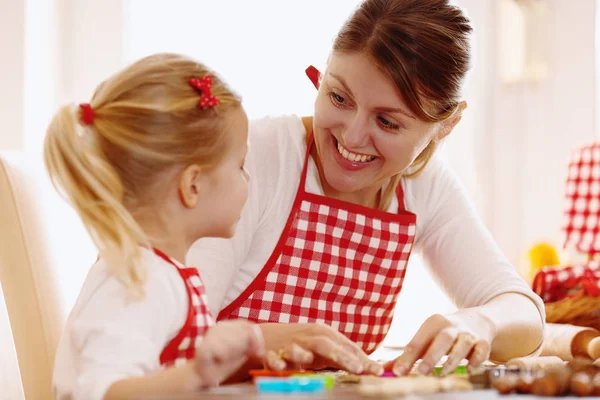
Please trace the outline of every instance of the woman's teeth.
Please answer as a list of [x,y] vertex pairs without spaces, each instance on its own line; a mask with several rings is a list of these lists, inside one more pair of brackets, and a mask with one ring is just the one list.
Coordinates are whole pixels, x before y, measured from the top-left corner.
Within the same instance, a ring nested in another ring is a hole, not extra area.
[[345,148],[338,142],[337,145],[338,152],[345,158],[351,161],[356,162],[369,162],[375,159],[376,158],[375,156],[365,155],[358,154],[350,152]]

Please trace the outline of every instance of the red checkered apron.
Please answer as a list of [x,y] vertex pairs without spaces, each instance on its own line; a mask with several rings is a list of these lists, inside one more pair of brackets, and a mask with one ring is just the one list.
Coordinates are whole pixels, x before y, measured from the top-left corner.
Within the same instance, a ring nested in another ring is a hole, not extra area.
[[552,267],[545,267],[537,273],[532,284],[533,290],[547,303],[559,301],[564,299],[582,296],[591,297],[596,297],[600,296],[600,261],[592,261],[584,264],[569,266],[559,269]]
[[390,326],[397,297],[401,290],[407,264],[414,240],[417,216],[405,210],[402,184],[398,185],[397,194],[400,212],[394,214],[306,192],[305,183],[312,142],[308,147],[301,177],[295,200],[286,225],[272,254],[263,269],[245,291],[219,314],[218,320],[242,318],[259,323],[273,322],[286,323],[325,323],[337,329],[370,353],[384,340]]
[[163,253],[156,249],[155,253],[175,267],[184,281],[188,297],[188,314],[184,325],[179,332],[165,347],[160,355],[160,364],[165,367],[182,365],[187,361],[194,358],[196,345],[200,342],[209,328],[214,325],[214,320],[207,304],[204,285],[196,267],[187,267],[183,268],[179,266]]
[[600,252],[600,237],[599,233],[600,211],[600,143],[596,143],[575,149],[570,160],[565,197],[565,216],[563,230],[565,236],[564,247],[574,249],[592,258]]

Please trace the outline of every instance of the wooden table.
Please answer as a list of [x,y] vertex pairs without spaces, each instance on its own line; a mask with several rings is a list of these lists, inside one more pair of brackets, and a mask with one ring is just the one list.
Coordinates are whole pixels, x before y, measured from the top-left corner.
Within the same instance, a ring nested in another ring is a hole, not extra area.
[[[367,399],[380,400],[379,398],[362,396],[356,391],[357,385],[347,384],[327,391],[321,395],[292,395],[280,394],[282,395],[265,394],[261,395],[257,394],[252,384],[247,383],[225,386],[191,395],[173,396],[169,396],[168,399],[179,400],[224,400],[233,399],[256,400],[272,400],[276,399],[297,400],[327,400],[334,399],[363,400]],[[435,400],[491,400],[496,399],[501,400],[518,398],[521,399],[548,399],[548,397],[543,397],[524,395],[501,395],[493,390],[474,390],[466,392],[458,392],[442,393],[424,396],[411,395],[413,396],[386,397],[386,399],[393,400],[397,399],[410,400],[420,399]],[[578,397],[559,397],[562,399],[578,399]],[[167,399],[154,397],[151,400]]]
[[[272,400],[276,399],[297,400],[327,400],[331,399],[366,400],[381,400],[377,397],[361,396],[357,390],[357,384],[345,384],[337,386],[321,395],[309,395],[265,394],[261,395],[257,394],[254,385],[250,383],[242,383],[240,384],[228,385],[191,395],[169,396],[168,399],[179,400],[224,400],[233,399],[256,400]],[[394,400],[398,399],[409,400],[421,399],[434,400],[451,400],[455,399],[482,400],[528,399],[548,399],[548,397],[543,397],[527,395],[501,395],[492,389],[483,390],[479,389],[466,392],[453,392],[422,396],[414,395],[410,396],[386,397],[385,400]],[[402,353],[403,347],[382,347],[370,356],[373,360],[384,362],[395,359]],[[154,397],[147,400],[166,400],[166,398]],[[579,397],[559,397],[563,399],[579,399]]]

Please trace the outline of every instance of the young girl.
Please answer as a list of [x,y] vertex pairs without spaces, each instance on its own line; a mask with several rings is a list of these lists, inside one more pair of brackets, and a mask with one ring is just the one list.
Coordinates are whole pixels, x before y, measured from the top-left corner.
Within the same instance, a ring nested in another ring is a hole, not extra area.
[[219,78],[201,64],[180,55],[160,54],[142,59],[117,74],[99,86],[90,103],[63,107],[50,124],[45,142],[44,158],[50,176],[55,186],[74,206],[98,248],[100,257],[90,271],[68,320],[57,354],[54,378],[54,397],[92,400],[130,398],[190,391],[218,384],[238,369],[250,358],[263,357],[265,351],[260,330],[248,323],[238,321],[216,325],[207,307],[203,284],[196,268],[183,265],[189,246],[200,237],[231,237],[247,197],[248,175],[244,168],[247,145],[248,121],[239,97]]

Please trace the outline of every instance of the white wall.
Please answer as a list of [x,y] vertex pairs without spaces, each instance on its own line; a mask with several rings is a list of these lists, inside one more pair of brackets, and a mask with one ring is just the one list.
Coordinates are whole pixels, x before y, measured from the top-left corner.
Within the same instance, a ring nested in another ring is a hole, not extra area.
[[595,37],[596,1],[586,0],[567,2],[563,0],[548,0],[551,18],[548,41],[550,45],[549,76],[537,84],[525,84],[504,85],[495,77],[493,91],[489,105],[493,112],[490,126],[492,135],[486,158],[489,162],[481,163],[480,168],[489,170],[491,174],[491,185],[488,224],[500,244],[513,262],[517,262],[522,254],[533,241],[546,238],[555,241],[559,239],[562,219],[563,188],[569,151],[575,146],[596,138],[595,121],[596,100],[595,85],[596,77],[595,64],[596,44]]
[[[160,0],[127,0],[126,61],[130,62],[156,52],[178,52],[195,58],[219,72],[244,97],[244,106],[250,118],[272,115],[296,113],[300,115],[312,115],[316,91],[305,76],[304,69],[312,64],[319,68],[324,66],[335,34],[360,0],[338,0],[330,2],[319,0],[287,1],[275,0],[256,0],[252,1],[222,0],[215,2],[180,0],[172,0],[167,3]],[[217,16],[227,15],[226,20]],[[158,24],[164,29],[155,29]]]
[[560,246],[564,182],[569,153],[574,146],[594,140],[597,136],[595,120],[596,103],[596,5],[594,0],[567,2],[560,0],[547,0],[550,17],[547,30],[548,62],[548,76],[537,83],[518,83],[508,84],[501,81],[498,64],[500,35],[498,23],[499,1],[457,0],[455,2],[466,9],[473,22],[475,30],[474,46],[475,62],[465,93],[469,106],[462,121],[444,146],[446,155],[463,180],[486,224],[510,260],[522,269],[523,254],[537,240],[548,240]]
[[2,54],[2,62],[0,62],[0,81],[1,85],[0,106],[0,121],[2,121],[2,131],[0,135],[0,149],[16,150],[23,147],[23,119],[25,61],[24,57],[25,41],[25,0],[0,0],[0,54]]
[[492,188],[490,179],[491,171],[485,165],[491,151],[489,145],[492,131],[493,95],[496,72],[494,51],[495,33],[495,9],[493,1],[470,0],[455,0],[454,3],[463,8],[472,23],[474,29],[472,42],[473,60],[473,67],[469,73],[464,90],[464,99],[468,105],[459,124],[445,142],[443,148],[444,155],[460,177],[471,196],[483,219],[488,223],[491,213],[491,201],[489,194]]
[[[69,103],[89,102],[96,86],[105,78],[123,66],[124,5],[122,0],[19,0],[10,3],[13,8],[23,7],[25,23],[20,24],[25,38],[21,45],[21,53],[13,56],[15,65],[21,63],[24,85],[19,89],[22,97],[21,115],[8,115],[23,126],[11,130],[20,143],[12,147],[3,142],[5,129],[0,136],[0,152],[12,148],[24,151],[39,169],[40,193],[47,203],[46,213],[43,217],[52,231],[55,240],[51,246],[57,260],[61,260],[57,273],[61,290],[60,299],[64,313],[69,311],[76,299],[82,282],[96,258],[97,252],[75,212],[59,197],[51,186],[41,163],[41,151],[45,130],[53,115],[62,104]],[[9,62],[0,64],[0,73],[5,66]],[[0,19],[5,18],[2,12]]]

